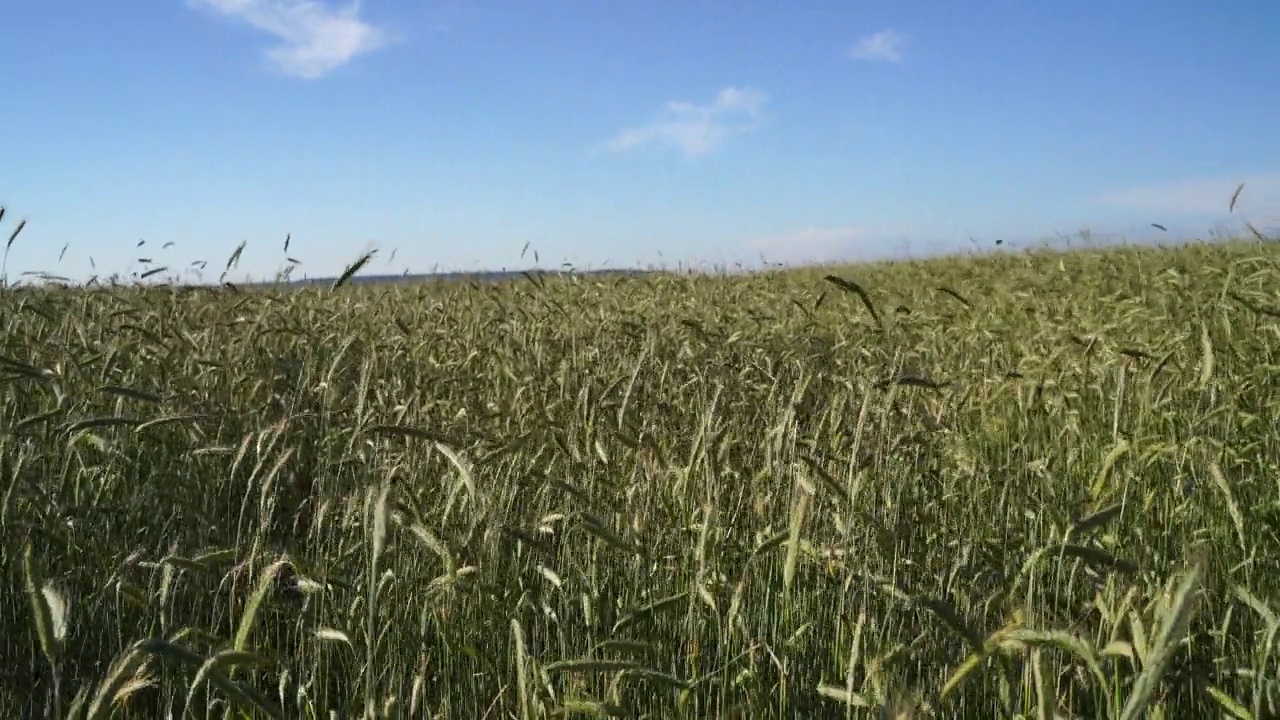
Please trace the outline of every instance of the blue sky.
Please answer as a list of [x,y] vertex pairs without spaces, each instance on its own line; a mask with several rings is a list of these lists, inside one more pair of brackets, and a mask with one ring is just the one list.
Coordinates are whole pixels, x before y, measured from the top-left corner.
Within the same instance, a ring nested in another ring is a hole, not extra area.
[[[240,241],[248,241],[236,276],[269,276],[284,265],[286,233],[299,275],[332,275],[368,248],[379,248],[369,272],[510,268],[568,262],[580,267],[853,259],[1031,240],[1090,228],[1096,235],[1147,238],[1158,221],[1174,236],[1203,235],[1225,222],[1280,228],[1280,43],[1280,2],[938,0],[887,2],[497,0],[170,0],[142,3],[52,0],[7,7],[0,62],[4,104],[0,156],[1,240],[21,217],[30,221],[12,248],[7,271],[42,270],[72,277],[142,271],[141,257],[178,271],[203,258],[214,276]],[[1225,214],[1231,192],[1245,182],[1235,213]]]

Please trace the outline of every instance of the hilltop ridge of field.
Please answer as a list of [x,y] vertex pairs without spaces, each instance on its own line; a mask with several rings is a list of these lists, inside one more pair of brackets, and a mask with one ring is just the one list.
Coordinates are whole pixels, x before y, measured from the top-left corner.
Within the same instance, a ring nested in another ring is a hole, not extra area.
[[791,717],[1275,717],[1280,710],[1274,643],[1280,632],[1280,244],[1245,241],[1180,247],[1001,254],[745,274],[527,275],[502,283],[362,283],[237,291],[218,287],[0,288],[0,708],[10,717],[145,718],[165,716],[312,717]]

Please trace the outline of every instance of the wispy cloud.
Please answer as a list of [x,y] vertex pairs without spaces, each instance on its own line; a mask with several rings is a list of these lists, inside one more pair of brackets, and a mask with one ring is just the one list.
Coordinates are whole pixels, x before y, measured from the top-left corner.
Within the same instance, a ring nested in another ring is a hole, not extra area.
[[1241,175],[1237,177],[1221,177],[1191,178],[1123,189],[1105,194],[1095,200],[1096,204],[1135,210],[1162,216],[1187,216],[1220,217],[1227,216],[1233,193],[1243,181],[1244,186],[1236,203],[1233,215],[1244,221],[1273,225],[1280,222],[1280,172]]
[[280,43],[266,51],[266,57],[280,72],[305,79],[317,79],[347,63],[357,56],[376,50],[389,42],[387,32],[360,19],[360,1],[356,0],[343,7],[331,7],[317,0],[187,0],[191,6],[208,10],[239,20],[276,38]]
[[810,227],[792,232],[757,238],[747,243],[747,250],[762,255],[766,261],[788,263],[821,263],[856,260],[905,253],[910,236],[898,230],[869,226],[842,226],[838,227]]
[[675,147],[691,157],[704,155],[718,149],[729,135],[747,132],[759,128],[761,109],[768,99],[764,93],[748,88],[728,87],[720,91],[712,102],[704,105],[675,101],[667,103],[659,119],[648,125],[625,129],[605,146],[613,152],[626,152],[649,144],[661,144]]
[[903,47],[906,38],[901,34],[890,29],[884,29],[860,39],[849,51],[849,57],[854,60],[897,63],[903,60]]

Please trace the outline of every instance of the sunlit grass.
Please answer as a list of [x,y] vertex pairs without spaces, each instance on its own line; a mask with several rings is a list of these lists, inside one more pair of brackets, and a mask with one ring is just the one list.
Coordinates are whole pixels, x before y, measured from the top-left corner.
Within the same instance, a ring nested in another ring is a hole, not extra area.
[[307,287],[302,289],[12,288],[0,290],[0,559],[5,585],[0,597],[0,709],[6,717],[348,717],[973,717],[1275,717],[1280,539],[1280,249],[1253,242],[1180,248],[1017,254],[735,276],[535,277],[514,283]]

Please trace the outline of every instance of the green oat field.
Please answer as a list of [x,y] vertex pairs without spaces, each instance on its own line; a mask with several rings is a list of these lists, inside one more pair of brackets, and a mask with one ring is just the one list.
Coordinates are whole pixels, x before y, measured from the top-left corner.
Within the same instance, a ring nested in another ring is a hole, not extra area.
[[1280,245],[1244,241],[1183,247],[1016,253],[744,275],[536,276],[502,284],[430,283],[291,288],[7,287],[0,290],[0,716],[20,718],[919,718],[1278,718],[1280,701]]

